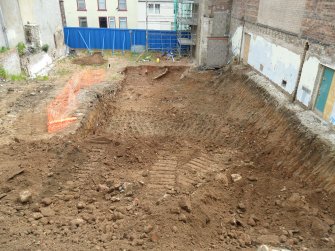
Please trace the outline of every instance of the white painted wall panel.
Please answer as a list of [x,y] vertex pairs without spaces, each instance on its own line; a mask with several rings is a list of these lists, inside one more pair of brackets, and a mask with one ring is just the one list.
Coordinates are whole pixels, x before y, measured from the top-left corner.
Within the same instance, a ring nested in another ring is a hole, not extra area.
[[[282,87],[286,91],[291,94],[294,90],[297,78],[299,68],[300,64],[300,56],[283,47],[277,45],[267,40],[262,37],[251,34],[251,40],[249,54],[248,63],[267,77],[272,81]],[[286,87],[281,86],[284,79],[287,82]]]
[[312,94],[314,87],[316,83],[318,73],[320,62],[317,58],[313,57],[309,57],[305,62],[302,71],[302,73],[297,94],[297,100],[298,100],[304,104],[304,105],[309,106],[310,102],[311,102]]

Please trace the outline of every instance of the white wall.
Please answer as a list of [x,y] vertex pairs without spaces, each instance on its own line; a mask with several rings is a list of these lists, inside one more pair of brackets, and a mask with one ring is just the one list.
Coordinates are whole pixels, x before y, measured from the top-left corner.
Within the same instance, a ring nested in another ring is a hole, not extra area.
[[19,5],[17,0],[0,0],[0,5],[2,10],[3,18],[9,44],[10,47],[13,48],[20,42],[25,42],[25,40],[22,22]]
[[317,78],[320,65],[320,61],[315,57],[309,57],[305,62],[302,71],[302,73],[298,89],[297,95],[297,99],[303,103],[304,105],[309,106],[312,100],[312,95],[314,88],[315,85],[317,81]]
[[116,28],[119,28],[119,17],[127,17],[128,28],[137,28],[137,0],[127,0],[127,11],[121,11],[117,10],[118,4],[118,0],[106,0],[106,5],[107,11],[98,11],[97,0],[86,0],[86,7],[87,11],[77,11],[77,0],[65,0],[64,3],[65,14],[68,27],[79,27],[79,17],[87,17],[88,27],[94,27],[99,28],[99,17],[115,17],[116,24]]
[[[249,51],[248,60],[248,64],[260,72],[267,77],[276,84],[282,88],[287,92],[291,94],[294,90],[298,74],[300,63],[300,55],[297,54],[281,46],[277,45],[266,39],[262,37],[248,32],[251,36],[250,46]],[[243,33],[243,29],[241,25],[235,32],[232,37],[232,51],[235,56],[240,55],[241,41],[241,37]],[[282,86],[282,82],[284,80],[287,82],[286,87]],[[242,48],[242,56],[244,48]],[[244,43],[242,46],[244,47]]]
[[[277,45],[260,36],[255,35],[251,34],[251,39],[249,52],[248,63],[254,68],[261,72],[266,76],[272,81],[283,88],[287,92],[291,94],[293,93],[296,83],[301,60],[299,55],[283,47]],[[286,87],[282,86],[282,82],[284,80],[287,82]]]
[[[172,1],[148,1],[148,3],[153,4],[160,4],[160,14],[149,14],[148,12],[148,29],[159,30],[173,30],[174,28],[174,22],[175,18],[174,11],[174,2]],[[140,29],[145,29],[146,27],[146,2],[144,1],[139,1],[138,3],[137,20],[137,27]]]
[[41,41],[42,45],[44,44],[48,44],[50,49],[54,49],[55,47],[54,35],[57,31],[62,30],[62,23],[60,10],[59,1],[55,0],[43,1],[45,0],[19,0],[20,7],[21,13],[22,21],[24,25],[28,23],[40,25],[39,26],[41,37]]
[[[251,36],[250,46],[248,58],[248,64],[260,72],[283,89],[290,94],[292,94],[297,80],[300,64],[301,56],[293,52],[288,49],[273,43],[269,40],[261,36],[253,34],[248,32]],[[335,64],[330,65],[324,62],[315,56],[311,56],[307,53],[306,59],[304,63],[300,80],[298,87],[297,100],[309,108],[312,105],[313,97],[319,83],[320,70],[322,65],[335,69]],[[231,39],[231,48],[233,55],[238,56],[244,52],[244,41],[241,46],[243,27],[239,26],[236,30]],[[330,118],[330,122],[335,125],[335,104],[334,104]],[[283,79],[287,81],[287,84],[285,88],[281,85]],[[261,65],[263,65],[263,70],[261,69]]]

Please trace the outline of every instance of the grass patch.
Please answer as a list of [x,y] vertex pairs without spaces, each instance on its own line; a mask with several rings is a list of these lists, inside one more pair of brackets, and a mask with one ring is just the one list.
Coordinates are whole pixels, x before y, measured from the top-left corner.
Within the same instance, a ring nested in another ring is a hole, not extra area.
[[23,56],[25,53],[26,46],[25,45],[23,42],[19,42],[21,43],[18,43],[16,47],[17,47],[17,50],[20,56]]
[[27,76],[26,75],[21,73],[22,74],[14,75],[8,74],[4,68],[2,67],[0,67],[0,78],[5,80],[18,81],[22,81],[27,79]]
[[17,75],[10,75],[9,77],[11,81],[22,81],[27,80],[27,76],[24,74],[21,74]]
[[0,53],[3,53],[8,51],[10,49],[7,47],[2,46],[0,49]]
[[45,81],[49,80],[49,76],[45,75],[43,76],[37,75],[39,76],[36,76],[35,80],[40,81]]
[[8,75],[5,69],[1,67],[0,68],[0,78],[3,79],[7,79]]

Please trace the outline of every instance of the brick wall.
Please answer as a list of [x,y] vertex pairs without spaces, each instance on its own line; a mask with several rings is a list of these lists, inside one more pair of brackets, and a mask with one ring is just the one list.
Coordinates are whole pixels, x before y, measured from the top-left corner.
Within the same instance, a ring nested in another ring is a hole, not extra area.
[[306,0],[270,0],[272,1],[264,0],[260,0],[259,5],[258,22],[265,25],[294,33],[299,35],[301,28],[301,26],[304,15],[305,4]]
[[246,21],[256,23],[257,21],[258,12],[259,8],[259,1],[261,0],[233,0],[232,7],[232,14],[234,18],[241,19],[244,17]]
[[302,35],[310,39],[321,42],[325,44],[330,44],[334,45],[335,41],[335,0],[307,0],[306,4],[305,15],[302,24]]
[[245,15],[246,21],[253,22],[253,23],[257,22],[257,20],[259,9],[259,4],[260,0],[247,0],[249,1],[245,1],[245,9],[246,7]]
[[233,0],[208,0],[208,9],[209,9],[211,13],[218,11],[230,11],[231,9]]

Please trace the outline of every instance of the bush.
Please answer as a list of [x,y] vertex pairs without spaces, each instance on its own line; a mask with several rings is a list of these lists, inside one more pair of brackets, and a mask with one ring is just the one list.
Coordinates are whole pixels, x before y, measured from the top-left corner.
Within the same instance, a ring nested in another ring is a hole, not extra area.
[[11,75],[10,77],[11,81],[22,81],[27,79],[27,76],[24,74],[21,74],[17,75]]
[[2,46],[0,49],[0,53],[3,53],[9,50],[9,48],[7,47]]
[[8,75],[5,69],[1,67],[0,68],[0,79],[7,79]]
[[23,56],[25,53],[26,46],[25,45],[23,42],[19,42],[21,43],[18,43],[17,48],[17,50],[20,56]]
[[44,44],[42,47],[42,52],[43,50],[46,54],[47,53],[49,49],[49,45],[48,44]]

